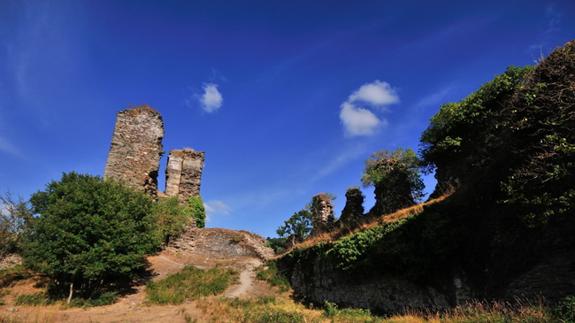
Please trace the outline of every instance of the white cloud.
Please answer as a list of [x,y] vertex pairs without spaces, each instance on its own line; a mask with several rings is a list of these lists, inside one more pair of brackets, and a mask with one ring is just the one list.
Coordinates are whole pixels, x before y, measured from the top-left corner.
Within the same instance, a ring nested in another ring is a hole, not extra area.
[[373,107],[383,109],[389,105],[399,102],[399,97],[396,92],[389,83],[377,80],[373,82],[364,84],[350,95],[346,101],[341,104],[340,119],[344,127],[345,133],[349,137],[358,136],[369,136],[375,134],[379,128],[387,125],[387,120],[379,118],[375,113],[371,111],[366,107],[361,107],[360,103],[366,103],[368,107]]
[[375,114],[368,110],[363,108],[357,107],[348,102],[344,102],[341,107],[340,118],[344,126],[346,134],[350,136],[365,136],[374,134],[376,130],[382,122]]
[[224,202],[220,200],[213,200],[205,202],[204,203],[204,207],[206,211],[208,217],[210,217],[214,215],[229,215],[231,212],[231,208]]
[[221,108],[223,101],[223,97],[221,93],[218,88],[218,85],[213,83],[208,83],[203,86],[204,93],[199,97],[199,100],[203,110],[209,113],[214,112]]
[[349,96],[348,102],[365,102],[370,104],[374,106],[382,107],[399,102],[399,98],[397,94],[390,84],[386,82],[376,80],[371,83],[367,83],[363,85],[356,91]]

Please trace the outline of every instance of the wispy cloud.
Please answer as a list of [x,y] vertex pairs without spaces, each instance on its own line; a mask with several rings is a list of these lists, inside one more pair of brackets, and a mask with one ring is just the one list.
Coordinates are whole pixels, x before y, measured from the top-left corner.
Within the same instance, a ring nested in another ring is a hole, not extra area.
[[452,92],[453,88],[452,86],[447,86],[432,93],[420,99],[415,105],[416,108],[421,108],[433,106],[436,106],[446,102],[443,102],[448,95]]
[[211,200],[205,202],[204,205],[205,210],[208,217],[211,217],[215,215],[229,215],[232,211],[232,210],[224,201],[220,200]]
[[321,166],[313,177],[311,177],[311,182],[314,182],[332,174],[339,170],[348,164],[365,155],[369,147],[365,144],[360,144],[349,147],[342,150]]
[[0,137],[0,152],[6,154],[10,155],[14,157],[22,157],[20,150],[9,141],[6,139],[2,137]]
[[214,83],[206,83],[203,87],[203,94],[199,97],[199,101],[201,106],[203,110],[209,113],[215,112],[220,109],[223,104],[223,97],[222,93],[218,90],[218,85]]
[[350,95],[346,101],[341,104],[340,109],[340,119],[344,127],[345,134],[350,137],[359,136],[369,136],[374,134],[378,129],[388,125],[387,120],[377,116],[370,108],[378,108],[382,110],[388,106],[399,102],[399,97],[396,92],[389,83],[378,80],[373,82],[364,84]]

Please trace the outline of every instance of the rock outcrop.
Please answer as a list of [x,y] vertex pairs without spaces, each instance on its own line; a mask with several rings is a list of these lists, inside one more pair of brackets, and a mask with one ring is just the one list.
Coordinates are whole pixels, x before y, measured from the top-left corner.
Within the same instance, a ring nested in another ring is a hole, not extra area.
[[200,194],[201,177],[204,164],[205,154],[204,152],[196,151],[190,148],[189,148],[170,151],[166,171],[166,185],[165,194],[168,196],[177,196],[180,202],[185,203],[192,196],[199,196]]
[[160,160],[163,152],[162,141],[164,134],[164,125],[161,115],[149,106],[145,105],[138,107],[124,110],[118,113],[112,141],[104,174],[105,178],[119,181],[134,189],[143,191],[153,196],[157,196],[157,179]]

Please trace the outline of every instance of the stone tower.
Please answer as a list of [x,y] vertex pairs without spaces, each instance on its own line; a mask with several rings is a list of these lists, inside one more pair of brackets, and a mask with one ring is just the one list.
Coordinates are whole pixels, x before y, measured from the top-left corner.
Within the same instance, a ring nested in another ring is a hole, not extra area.
[[162,141],[164,134],[164,125],[161,115],[149,106],[146,105],[124,110],[117,114],[116,122],[112,141],[104,174],[104,178],[117,180],[136,190],[143,191],[153,196],[157,196],[157,179],[160,160],[163,152]]
[[319,193],[313,197],[312,202],[311,208],[312,218],[312,224],[313,228],[311,234],[312,235],[317,235],[331,230],[333,226],[334,222],[334,215],[332,202],[332,198],[327,194],[323,193]]
[[200,196],[200,191],[201,177],[204,164],[205,152],[196,151],[190,148],[184,148],[186,149],[171,150],[169,156],[166,171],[166,185],[165,194],[168,196],[177,196],[180,202],[184,203],[192,196]]

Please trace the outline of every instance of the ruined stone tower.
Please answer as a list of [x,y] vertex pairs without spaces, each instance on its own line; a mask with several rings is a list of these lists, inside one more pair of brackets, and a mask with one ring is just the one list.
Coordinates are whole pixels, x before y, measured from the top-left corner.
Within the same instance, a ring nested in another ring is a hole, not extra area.
[[105,178],[119,181],[134,189],[143,191],[153,196],[157,196],[157,179],[160,160],[163,152],[162,141],[164,134],[164,125],[161,115],[149,106],[146,105],[124,110],[117,114],[116,122],[112,141],[104,174]]
[[311,234],[312,235],[317,235],[331,230],[333,226],[334,222],[334,215],[332,202],[332,198],[327,194],[323,193],[319,193],[313,197],[312,202],[311,208],[312,216],[312,224],[313,228]]
[[190,148],[184,148],[186,149],[171,150],[169,156],[166,171],[166,185],[165,194],[168,196],[177,196],[180,202],[184,203],[192,196],[200,196],[200,191],[201,177],[204,164],[205,152],[196,151]]

